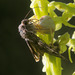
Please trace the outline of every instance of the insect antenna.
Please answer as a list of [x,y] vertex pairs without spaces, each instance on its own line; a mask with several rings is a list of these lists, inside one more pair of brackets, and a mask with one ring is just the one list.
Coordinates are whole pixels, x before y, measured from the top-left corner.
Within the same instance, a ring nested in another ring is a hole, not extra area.
[[26,19],[28,15],[29,15],[32,10],[31,8],[24,18],[25,19]]
[[42,7],[35,7],[29,10],[29,11],[24,18],[25,19],[26,19],[28,15],[29,15],[32,10],[32,9],[37,8],[44,8]]

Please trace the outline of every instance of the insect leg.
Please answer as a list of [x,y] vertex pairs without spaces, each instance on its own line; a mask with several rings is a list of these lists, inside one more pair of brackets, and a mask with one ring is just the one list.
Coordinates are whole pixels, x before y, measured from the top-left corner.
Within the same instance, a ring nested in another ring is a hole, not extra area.
[[40,54],[36,52],[35,52],[34,48],[30,42],[28,41],[26,41],[27,44],[31,52],[33,57],[34,57],[34,58],[37,63],[40,59]]

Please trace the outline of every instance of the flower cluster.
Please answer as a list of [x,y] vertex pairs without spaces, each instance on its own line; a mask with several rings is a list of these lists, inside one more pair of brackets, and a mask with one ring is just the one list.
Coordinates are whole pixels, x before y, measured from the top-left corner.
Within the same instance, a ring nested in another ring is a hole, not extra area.
[[[70,50],[72,49],[72,50],[75,54],[75,31],[73,34],[72,38],[70,38],[70,34],[67,32],[64,34],[60,36],[58,34],[58,39],[56,39],[58,40],[54,39],[54,35],[55,31],[56,31],[62,28],[62,24],[64,24],[66,26],[70,27],[75,28],[75,26],[67,22],[74,16],[75,16],[75,0],[74,1],[74,3],[70,3],[66,4],[61,2],[57,2],[53,1],[49,2],[48,0],[31,0],[31,3],[30,8],[32,8],[34,13],[34,15],[36,15],[38,20],[43,16],[47,15],[51,17],[51,18],[54,22],[54,24],[50,24],[53,25],[55,24],[55,29],[54,33],[50,34],[46,34],[38,33],[37,31],[37,35],[42,39],[49,45],[51,43],[51,39],[53,38],[53,43],[57,42],[59,45],[59,49],[60,49],[59,53],[61,54],[67,50],[67,46],[69,47],[68,52],[69,56],[69,60],[72,62]],[[43,71],[47,73],[47,75],[61,75],[61,59],[47,54],[45,53],[43,57],[43,61],[42,59],[44,66],[44,67]],[[56,9],[61,12],[62,12],[62,15],[60,16],[57,15],[54,10]],[[52,37],[49,36],[53,35],[53,37]],[[48,26],[47,24],[46,26]]]

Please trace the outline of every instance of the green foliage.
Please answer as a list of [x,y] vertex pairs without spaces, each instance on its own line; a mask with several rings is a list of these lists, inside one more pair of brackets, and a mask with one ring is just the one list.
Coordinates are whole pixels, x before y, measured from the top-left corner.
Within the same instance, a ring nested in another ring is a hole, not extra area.
[[[66,3],[52,1],[52,3],[51,1],[48,5],[49,7],[48,11],[49,9],[49,13],[51,17],[52,17],[54,21],[56,26],[56,30],[57,30],[61,29],[62,25],[62,23],[66,26],[70,27],[74,27],[75,29],[75,26],[68,23],[68,21],[73,17],[71,16],[75,16],[75,4],[74,3],[64,4]],[[61,16],[57,16],[57,14],[53,11],[56,9],[57,9],[62,12],[63,12]]]
[[70,61],[71,61],[72,64],[73,62],[71,58],[71,53],[70,52],[72,48],[72,50],[75,54],[75,30],[72,36],[72,37],[67,44],[67,46],[69,46],[68,52]]
[[[36,15],[39,20],[42,16],[48,15],[49,16],[50,16],[53,21],[55,25],[55,31],[56,31],[62,28],[62,24],[64,24],[66,26],[70,27],[75,28],[75,26],[67,22],[74,16],[75,16],[75,0],[74,1],[74,3],[70,3],[66,4],[61,2],[57,2],[53,1],[49,2],[48,0],[31,0],[31,5],[29,6],[33,9],[34,15]],[[60,52],[61,53],[65,52],[67,50],[67,46],[69,47],[68,51],[69,57],[70,62],[72,63],[71,54],[70,52],[72,48],[72,50],[75,54],[75,33],[74,31],[73,35],[71,39],[69,33],[66,33],[60,36],[58,35],[59,36],[57,40],[56,39],[54,40],[54,33],[46,34],[45,33],[43,34],[39,32],[37,32],[37,36],[38,36],[45,41],[48,45],[51,44],[52,44],[52,39],[54,44],[54,42],[58,42],[59,46]],[[61,59],[54,56],[52,56],[46,53],[45,52],[42,60],[44,65],[43,72],[46,72],[47,75],[61,75]],[[59,16],[57,15],[54,10],[56,9],[58,10],[63,13],[61,14],[63,15]],[[47,24],[46,26],[48,26]],[[53,37],[51,37],[52,35]],[[49,15],[48,14],[49,12]]]
[[62,70],[61,65],[61,59],[57,57],[52,56],[46,53],[45,52],[42,60],[44,66],[42,71],[45,72],[46,72],[47,75],[61,75],[61,68]]
[[[44,0],[31,0],[32,2],[30,6],[32,9],[33,7],[34,14],[37,15],[38,19],[45,15],[48,15],[48,10],[47,12],[48,8],[48,3],[50,3],[46,0],[42,1]],[[40,7],[40,8],[39,9],[39,7]]]
[[59,44],[60,49],[60,53],[62,53],[66,51],[67,49],[66,44],[68,43],[70,36],[68,33],[66,33],[64,34],[57,39],[59,40],[57,40]]
[[71,75],[75,75],[75,71],[74,73]]

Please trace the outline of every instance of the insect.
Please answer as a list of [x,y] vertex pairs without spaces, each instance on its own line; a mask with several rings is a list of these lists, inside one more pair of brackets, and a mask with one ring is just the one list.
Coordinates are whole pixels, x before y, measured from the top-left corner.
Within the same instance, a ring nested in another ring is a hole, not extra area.
[[[18,28],[21,36],[24,40],[25,39],[26,42],[35,60],[37,63],[40,59],[40,55],[43,55],[45,52],[51,55],[65,59],[64,57],[57,52],[52,49],[44,42],[43,41],[43,40],[39,38],[36,34],[36,26],[32,25],[34,24],[32,20],[30,19],[25,19],[21,21],[21,23]],[[36,21],[35,20],[35,22],[36,22]]]

